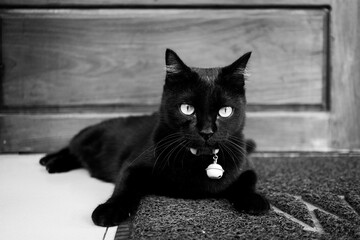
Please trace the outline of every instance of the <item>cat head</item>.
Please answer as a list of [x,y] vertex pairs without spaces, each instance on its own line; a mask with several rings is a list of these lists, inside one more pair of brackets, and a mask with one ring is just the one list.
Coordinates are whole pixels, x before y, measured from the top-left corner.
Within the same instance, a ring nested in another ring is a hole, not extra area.
[[245,107],[246,103],[245,92],[245,88],[246,66],[251,54],[251,52],[245,54],[229,66],[218,68],[196,68],[187,66],[173,50],[166,49],[166,76],[161,105],[160,110],[160,125],[165,129],[168,135],[172,134],[182,136],[183,141],[181,143],[186,145],[189,151],[195,155],[210,155],[232,137],[241,136],[245,121]]

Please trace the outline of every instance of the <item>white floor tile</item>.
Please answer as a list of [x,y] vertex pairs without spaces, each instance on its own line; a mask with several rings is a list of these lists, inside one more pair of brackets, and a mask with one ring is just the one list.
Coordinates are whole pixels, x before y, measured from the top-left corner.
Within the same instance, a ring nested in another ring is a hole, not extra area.
[[[0,155],[0,239],[33,239],[40,240],[45,239],[58,240],[77,240],[81,239],[92,240],[102,240],[106,229],[94,225],[91,220],[91,213],[97,205],[107,200],[110,196],[114,186],[89,177],[89,174],[84,170],[75,170],[67,173],[55,174],[48,174],[45,169],[38,162],[42,155],[38,154],[34,155]],[[115,238],[116,227],[109,228],[106,239],[111,240]]]

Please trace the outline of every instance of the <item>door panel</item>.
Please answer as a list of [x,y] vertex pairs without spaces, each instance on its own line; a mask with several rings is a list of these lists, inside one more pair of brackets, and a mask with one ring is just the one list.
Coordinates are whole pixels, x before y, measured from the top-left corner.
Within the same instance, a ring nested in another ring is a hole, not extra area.
[[5,69],[3,81],[3,107],[17,107],[97,105],[155,105],[160,102],[164,73],[164,49],[173,47],[189,66],[209,67],[220,66],[231,63],[247,51],[254,51],[250,66],[251,78],[247,84],[249,105],[285,105],[290,104],[323,106],[324,88],[324,68],[323,59],[326,52],[324,37],[324,31],[326,11],[320,10],[307,11],[303,10],[194,10],[162,10],[158,9],[146,10],[66,10],[54,12],[46,10],[30,11],[10,11],[2,14],[3,58]]
[[[146,0],[131,1],[137,7],[127,7],[127,1],[121,1],[114,7],[112,1],[91,0],[70,3],[62,0],[55,0],[50,9],[43,1],[33,1],[22,10],[23,0],[14,0],[2,3],[6,6],[1,12],[1,58],[3,69],[0,88],[0,152],[48,152],[62,147],[81,128],[111,117],[150,113],[158,109],[164,78],[164,52],[166,48],[173,48],[188,65],[202,67],[223,66],[232,62],[248,50],[253,52],[249,68],[251,75],[246,83],[249,106],[245,134],[257,142],[259,151],[290,151],[360,149],[360,123],[360,98],[355,89],[360,88],[358,80],[360,73],[357,65],[360,54],[358,44],[360,37],[358,24],[359,6],[357,1],[323,0],[290,1],[284,0],[230,1],[199,0],[190,2],[174,3],[163,0],[155,2]],[[43,8],[31,8],[39,5]]]

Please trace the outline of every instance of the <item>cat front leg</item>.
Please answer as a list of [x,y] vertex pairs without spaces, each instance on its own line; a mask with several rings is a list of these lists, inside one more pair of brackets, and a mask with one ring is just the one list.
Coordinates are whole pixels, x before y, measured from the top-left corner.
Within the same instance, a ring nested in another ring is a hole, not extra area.
[[141,171],[126,169],[121,171],[118,177],[114,191],[111,197],[104,203],[100,205],[94,210],[92,214],[92,218],[93,222],[97,225],[106,227],[119,225],[122,222],[126,220],[129,216],[135,212],[139,204],[140,200],[143,195],[143,187],[138,180],[142,179],[141,175]]
[[241,174],[237,180],[227,189],[225,193],[225,197],[230,201],[237,210],[241,212],[245,212],[254,215],[259,215],[264,214],[269,211],[270,205],[267,199],[263,196],[256,192],[255,188],[257,180],[256,173],[252,170],[247,170]]

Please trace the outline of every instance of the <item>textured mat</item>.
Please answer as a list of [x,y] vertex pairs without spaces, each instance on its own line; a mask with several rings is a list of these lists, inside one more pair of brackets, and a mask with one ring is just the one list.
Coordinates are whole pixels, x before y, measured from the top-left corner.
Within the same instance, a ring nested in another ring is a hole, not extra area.
[[263,216],[252,216],[236,212],[226,200],[209,199],[205,200],[196,200],[176,199],[154,196],[148,196],[143,200],[137,213],[133,218],[129,236],[133,239],[281,239],[360,239],[360,156],[348,156],[346,157],[295,157],[291,158],[279,157],[262,157],[252,158],[259,176],[259,183],[258,188],[260,192],[268,197],[272,206],[271,212]]

